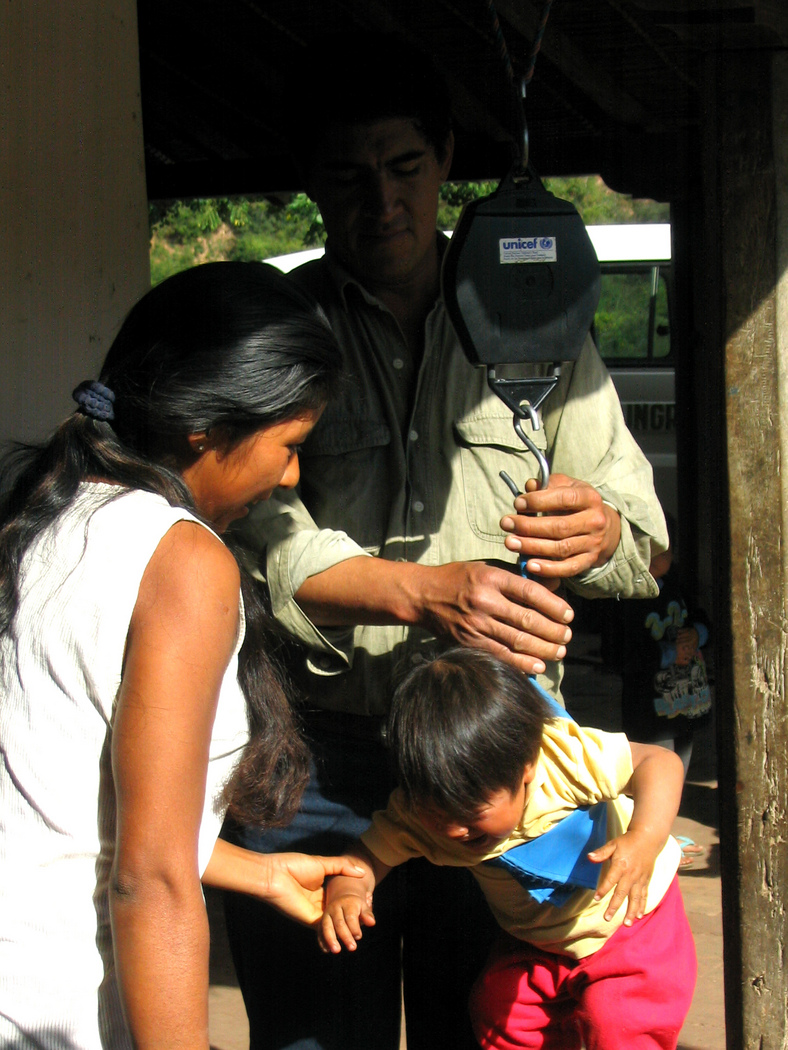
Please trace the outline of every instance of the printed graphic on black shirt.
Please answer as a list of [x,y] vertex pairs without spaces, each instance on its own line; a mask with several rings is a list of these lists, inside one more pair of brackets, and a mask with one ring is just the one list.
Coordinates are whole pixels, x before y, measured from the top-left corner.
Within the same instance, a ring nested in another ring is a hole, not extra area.
[[[672,662],[660,669],[654,676],[654,706],[656,714],[661,717],[673,718],[679,715],[692,719],[701,717],[711,709],[711,694],[702,653],[698,650],[685,666]],[[688,613],[682,600],[674,598],[668,602],[664,617],[653,610],[646,619],[645,625],[654,641],[658,643],[663,653],[675,652],[678,633],[687,621]]]

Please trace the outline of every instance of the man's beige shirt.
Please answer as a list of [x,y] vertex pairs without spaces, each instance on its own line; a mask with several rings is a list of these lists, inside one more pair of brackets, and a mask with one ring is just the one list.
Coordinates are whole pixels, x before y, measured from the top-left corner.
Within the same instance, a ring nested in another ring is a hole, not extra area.
[[[498,474],[505,469],[520,486],[539,473],[536,462],[514,431],[512,413],[488,388],[485,368],[468,364],[440,300],[427,318],[422,362],[414,361],[393,315],[328,255],[293,272],[294,278],[322,304],[343,352],[347,381],[302,448],[300,486],[255,507],[238,529],[252,554],[253,571],[268,582],[275,617],[309,649],[300,684],[313,706],[369,714],[386,713],[395,666],[434,653],[437,641],[421,628],[401,626],[359,626],[354,629],[318,629],[301,610],[294,596],[305,579],[349,558],[365,555],[436,566],[450,562],[481,559],[514,564],[515,558],[504,546],[500,518],[512,510],[512,495]],[[543,428],[528,435],[547,456],[552,471],[587,481],[621,514],[621,541],[611,561],[573,578],[570,589],[588,596],[654,596],[658,590],[647,569],[653,552],[668,547],[664,518],[654,491],[651,467],[627,429],[612,381],[589,337],[577,363],[563,364],[559,383],[542,406]],[[553,695],[559,696],[561,667],[552,663],[540,680]],[[538,375],[547,373],[548,365],[499,367],[498,374]]]

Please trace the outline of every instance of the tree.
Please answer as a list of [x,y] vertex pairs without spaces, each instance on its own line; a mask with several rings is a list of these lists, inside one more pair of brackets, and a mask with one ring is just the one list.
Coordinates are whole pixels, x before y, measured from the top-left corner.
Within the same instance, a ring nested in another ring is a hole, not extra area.
[[[188,200],[151,202],[149,212],[151,236],[151,280],[155,285],[171,274],[203,262],[222,260],[256,261],[322,245],[326,239],[322,219],[316,206],[303,192],[292,196],[287,203],[263,197],[196,198]],[[546,187],[557,196],[572,200],[586,224],[669,221],[669,206],[650,201],[642,201],[610,191],[599,176],[544,179]],[[448,230],[455,228],[462,207],[469,201],[495,192],[496,182],[448,182],[441,189],[438,216],[438,228]]]

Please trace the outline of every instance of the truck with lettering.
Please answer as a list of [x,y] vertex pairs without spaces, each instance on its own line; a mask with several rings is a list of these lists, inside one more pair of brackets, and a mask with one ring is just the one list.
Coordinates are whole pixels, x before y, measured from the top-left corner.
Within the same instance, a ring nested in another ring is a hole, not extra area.
[[629,428],[648,458],[654,471],[656,489],[665,510],[676,515],[677,495],[675,405],[675,360],[671,332],[674,293],[671,266],[671,232],[669,223],[587,226],[602,272],[601,293],[594,324],[595,340],[616,387]]

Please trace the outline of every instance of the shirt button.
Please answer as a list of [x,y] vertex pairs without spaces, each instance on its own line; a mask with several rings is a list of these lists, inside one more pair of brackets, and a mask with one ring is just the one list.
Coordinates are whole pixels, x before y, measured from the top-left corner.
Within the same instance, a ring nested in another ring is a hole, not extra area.
[[413,428],[409,433],[409,439],[411,442],[415,442],[418,440],[419,436],[418,432]]
[[392,364],[395,369],[400,370],[404,367],[404,360],[398,357],[393,360]]
[[424,505],[422,501],[416,500],[413,504],[413,508],[418,514],[424,511]]

